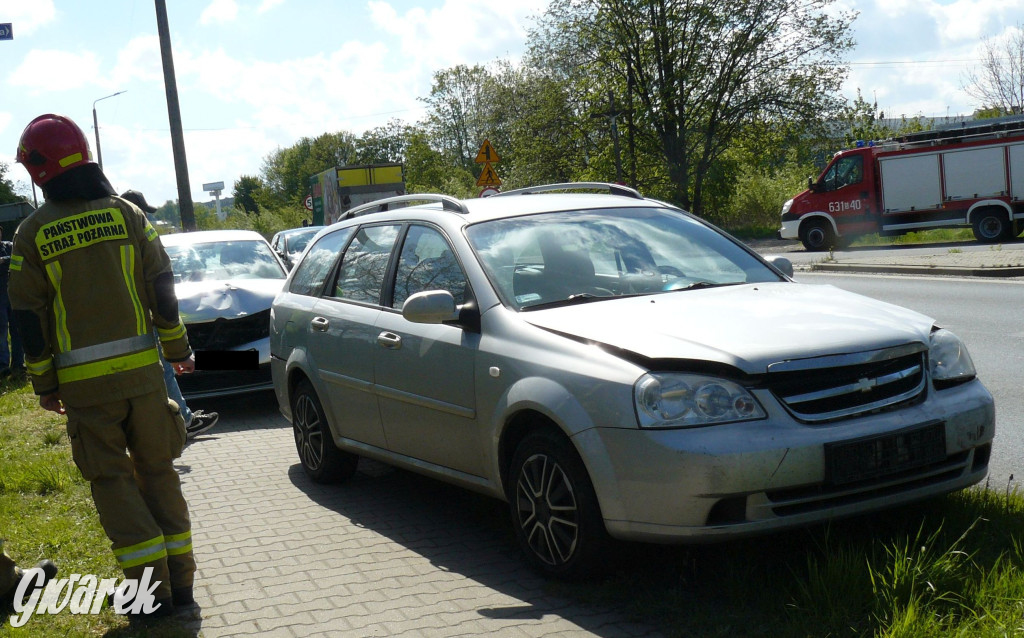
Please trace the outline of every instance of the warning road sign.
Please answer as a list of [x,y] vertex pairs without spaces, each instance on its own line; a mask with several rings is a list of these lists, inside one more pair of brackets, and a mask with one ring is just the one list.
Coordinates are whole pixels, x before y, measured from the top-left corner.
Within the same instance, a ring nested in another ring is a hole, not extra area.
[[475,163],[495,163],[500,162],[500,158],[491,144],[489,140],[485,139],[478,152],[475,159]]
[[501,181],[493,167],[490,163],[485,163],[481,174],[476,183],[477,186],[486,187],[497,187],[501,185]]

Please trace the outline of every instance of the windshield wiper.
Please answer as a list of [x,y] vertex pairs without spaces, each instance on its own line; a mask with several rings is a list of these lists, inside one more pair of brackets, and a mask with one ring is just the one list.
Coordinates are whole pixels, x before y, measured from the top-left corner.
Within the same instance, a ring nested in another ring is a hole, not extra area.
[[735,285],[739,285],[740,282],[733,282],[719,283],[707,281],[697,281],[682,287],[669,289],[665,292],[671,292],[684,291],[709,288],[730,286]]
[[524,307],[520,310],[525,311],[575,305],[605,299],[615,299],[620,297],[597,295],[590,293],[578,293],[570,295],[566,298]]

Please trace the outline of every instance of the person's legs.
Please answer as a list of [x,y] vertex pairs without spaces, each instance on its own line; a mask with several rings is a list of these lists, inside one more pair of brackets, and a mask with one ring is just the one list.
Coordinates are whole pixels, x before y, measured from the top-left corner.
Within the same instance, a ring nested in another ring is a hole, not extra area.
[[177,381],[173,366],[161,355],[161,362],[163,366],[165,384],[167,388],[167,394],[169,398],[177,404],[186,427],[191,423],[193,418],[192,411],[188,408]]
[[15,371],[25,369],[24,351],[18,322],[13,320],[13,310],[8,306],[8,317],[10,340],[10,352],[11,350],[10,365],[11,369]]
[[[95,406],[79,407],[67,406],[67,430],[71,443],[73,459],[90,486],[101,524],[112,543],[112,549],[126,578],[141,579],[146,568],[153,567],[152,582],[160,582],[155,592],[155,598],[170,600],[171,585],[163,530],[151,512],[148,501],[138,483],[136,462],[128,453],[133,434],[128,434],[138,417],[131,400],[121,400]],[[164,417],[159,424],[166,430],[172,430],[166,436],[178,436],[170,416],[170,405],[163,392],[154,392],[163,403]],[[166,453],[169,466],[172,451]],[[184,432],[180,433],[180,442],[184,442]]]
[[156,392],[131,398],[131,415],[126,426],[127,442],[134,464],[135,478],[149,511],[163,532],[171,585],[177,600],[186,591],[190,600],[196,566],[192,550],[191,526],[187,504],[181,490],[179,477],[173,465],[173,459],[180,456],[185,440],[185,430],[179,414],[173,413],[164,399]]
[[13,327],[14,323],[11,320],[10,306],[5,294],[0,301],[0,373],[10,368],[11,364],[11,353],[8,344],[8,325]]

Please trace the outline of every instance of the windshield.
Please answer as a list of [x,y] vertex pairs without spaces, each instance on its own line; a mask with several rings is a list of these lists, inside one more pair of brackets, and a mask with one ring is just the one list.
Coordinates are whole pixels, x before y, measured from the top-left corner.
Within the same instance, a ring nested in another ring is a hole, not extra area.
[[268,245],[263,242],[252,240],[216,242],[165,246],[166,251],[171,260],[175,283],[233,279],[284,279],[286,274],[272,253]]
[[306,232],[296,233],[287,238],[287,252],[291,255],[297,256],[299,254],[304,250],[310,241],[316,234],[319,230],[319,228]]
[[683,214],[665,209],[638,208],[567,211],[491,221],[469,226],[467,235],[492,284],[507,305],[522,310],[558,304],[644,294],[675,293],[712,286],[781,281],[780,277],[755,257],[718,232]]

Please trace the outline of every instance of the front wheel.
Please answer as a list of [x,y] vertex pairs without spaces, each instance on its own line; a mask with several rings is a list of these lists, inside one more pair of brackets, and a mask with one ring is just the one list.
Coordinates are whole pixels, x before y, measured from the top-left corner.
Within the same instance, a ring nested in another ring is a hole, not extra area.
[[973,232],[977,241],[984,243],[994,243],[1011,239],[1013,235],[1012,228],[1006,215],[1003,211],[995,209],[986,209],[975,215],[973,223]]
[[302,381],[297,387],[292,404],[292,420],[294,437],[299,458],[305,472],[313,481],[320,483],[338,483],[350,478],[357,470],[358,456],[338,449],[333,441],[324,411],[313,386],[309,381]]
[[526,436],[516,449],[510,470],[509,499],[516,538],[530,566],[545,576],[573,580],[589,576],[597,570],[599,557],[609,542],[593,487],[582,461],[569,441],[558,432],[536,431]]
[[799,232],[801,241],[807,251],[817,252],[831,249],[835,247],[836,243],[836,237],[830,225],[826,220],[820,219],[813,219],[802,224]]

